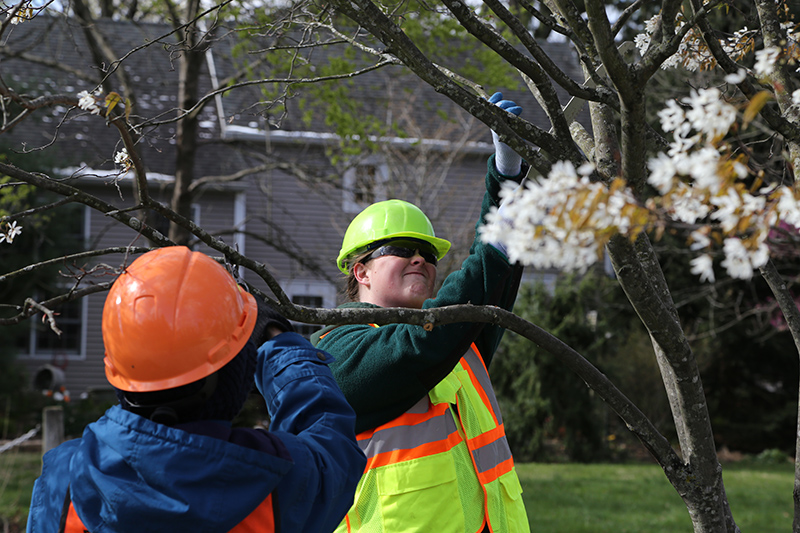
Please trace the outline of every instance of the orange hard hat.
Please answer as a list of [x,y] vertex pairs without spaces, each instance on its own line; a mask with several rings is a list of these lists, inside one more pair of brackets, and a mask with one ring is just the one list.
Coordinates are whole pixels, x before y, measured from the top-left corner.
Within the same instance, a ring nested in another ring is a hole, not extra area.
[[222,266],[205,254],[180,246],[174,246],[151,251],[139,257],[123,272],[110,289],[103,309],[102,331],[105,348],[105,375],[112,386],[125,391],[142,392],[165,390],[194,382],[216,372],[237,355],[252,334],[257,316],[257,307],[254,297],[242,289]]

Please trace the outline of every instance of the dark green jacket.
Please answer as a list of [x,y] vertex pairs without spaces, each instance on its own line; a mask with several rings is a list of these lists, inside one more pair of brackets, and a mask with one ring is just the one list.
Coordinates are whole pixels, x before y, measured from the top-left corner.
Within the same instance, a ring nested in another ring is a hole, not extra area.
[[[395,418],[409,409],[452,370],[469,347],[474,341],[488,367],[505,330],[496,326],[473,323],[455,323],[435,327],[427,332],[420,326],[404,324],[390,324],[376,328],[369,325],[329,326],[312,336],[312,343],[333,355],[337,360],[330,365],[335,378],[357,415],[356,433],[374,428]],[[506,257],[490,245],[481,243],[477,231],[490,207],[498,205],[498,195],[503,177],[496,171],[492,155],[489,159],[486,180],[487,191],[483,200],[481,216],[476,227],[476,236],[462,267],[448,276],[435,298],[426,300],[422,308],[439,307],[456,304],[493,305],[512,310],[522,270],[520,266],[510,265]],[[340,307],[378,307],[367,303],[349,302]],[[514,180],[518,182],[525,173],[525,168]]]

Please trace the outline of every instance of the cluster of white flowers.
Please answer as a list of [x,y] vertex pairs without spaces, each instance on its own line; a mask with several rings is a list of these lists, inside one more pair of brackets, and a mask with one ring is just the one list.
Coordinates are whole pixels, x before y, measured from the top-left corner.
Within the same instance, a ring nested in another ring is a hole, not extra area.
[[132,167],[133,163],[128,153],[126,148],[122,148],[120,151],[115,154],[114,160],[115,164],[122,166],[126,171]]
[[35,16],[34,8],[30,7],[30,3],[26,2],[23,6],[19,8],[14,16],[9,20],[10,24],[17,25],[25,21],[30,20]]
[[769,47],[756,51],[755,55],[756,61],[754,65],[754,72],[760,77],[766,76],[771,73],[781,54],[781,49],[777,47]]
[[519,188],[506,184],[500,193],[504,203],[487,216],[487,224],[481,228],[482,241],[503,245],[510,260],[541,268],[556,268],[571,271],[584,271],[601,257],[603,247],[614,233],[633,237],[640,232],[680,223],[694,227],[688,238],[689,248],[700,255],[691,260],[691,272],[704,281],[715,282],[714,256],[721,252],[720,266],[733,278],[748,279],[770,259],[767,241],[771,229],[779,225],[790,228],[800,228],[800,202],[792,186],[748,187],[743,180],[751,175],[745,159],[724,142],[724,137],[737,119],[737,109],[724,101],[721,92],[713,88],[693,91],[679,102],[670,100],[658,115],[664,131],[673,135],[669,150],[649,160],[649,182],[659,193],[642,205],[619,177],[609,186],[588,179],[593,169],[587,165],[577,170],[568,162],[557,163],[546,178]]
[[746,25],[743,28],[736,31],[728,38],[720,40],[720,43],[724,50],[729,56],[734,57],[740,56],[742,52],[749,49],[754,43],[760,31],[753,29],[748,29]]
[[[765,243],[769,226],[775,223],[776,211],[768,207],[768,190],[759,191],[754,194],[745,187],[741,180],[748,176],[748,168],[740,159],[733,157],[719,141],[735,122],[737,114],[736,108],[723,101],[721,93],[714,88],[692,91],[689,97],[682,99],[683,107],[671,100],[659,114],[663,131],[674,134],[668,154],[660,154],[648,162],[650,173],[648,181],[662,195],[658,200],[665,216],[691,225],[705,220],[715,223],[722,232],[724,259],[721,264],[731,277],[747,279],[768,260],[768,251]],[[708,253],[691,260],[692,273],[699,275],[702,281],[714,281],[713,260]],[[712,243],[708,236],[711,227],[706,225],[702,231],[695,231],[690,234],[691,250],[711,249]],[[746,228],[748,235],[745,240],[734,235],[739,228]],[[655,208],[655,201],[649,207]]]
[[[716,65],[716,61],[705,42],[700,31],[693,27],[684,37],[676,52],[661,65],[661,69],[682,68],[693,72],[712,68]],[[719,42],[725,52],[735,61],[743,60],[744,56],[751,52],[756,42],[759,32],[745,27],[726,37],[721,37]],[[649,49],[651,41],[660,20],[660,15],[656,15],[645,23],[645,32],[634,37],[634,42],[642,55]],[[796,27],[792,25],[786,28],[790,41],[795,40]],[[676,21],[676,29],[681,30],[686,23],[680,14]]]
[[12,244],[14,240],[22,231],[22,226],[17,225],[16,221],[9,222],[11,223],[6,223],[6,227],[5,231],[0,231],[0,244],[4,242]]
[[98,90],[94,95],[85,90],[78,93],[78,107],[85,110],[89,111],[93,114],[100,114],[102,108],[100,104],[102,95],[102,91]]
[[[715,60],[706,45],[699,31],[693,29],[688,32],[679,45],[677,51],[661,64],[661,68],[665,70],[672,68],[682,68],[693,72],[705,69],[715,64]],[[660,19],[660,15],[656,15],[645,22],[645,32],[634,36],[634,43],[642,55],[649,49],[649,48]],[[721,44],[734,58],[741,55],[742,44],[745,38],[752,40],[752,36],[748,36],[748,31],[741,34],[737,33],[739,40],[733,39],[721,39]],[[679,17],[676,21],[676,30],[681,30],[686,23]]]
[[[667,154],[661,153],[647,163],[650,174],[648,181],[662,196],[662,202],[670,216],[685,223],[693,224],[710,213],[709,198],[719,192],[724,182],[718,171],[719,167],[725,163],[719,150],[708,142],[726,133],[736,118],[736,109],[721,100],[721,94],[715,89],[692,91],[690,96],[682,100],[687,106],[687,111],[672,99],[659,114],[663,130],[674,134]],[[747,168],[736,160],[729,162],[741,177],[746,176]],[[691,186],[679,178],[686,177],[692,180]]]
[[619,180],[609,187],[602,183],[591,182],[588,176],[594,171],[592,165],[585,165],[576,170],[570,162],[557,162],[545,180],[529,181],[523,188],[506,182],[501,191],[502,206],[494,209],[487,215],[487,224],[480,228],[482,241],[489,243],[502,242],[510,260],[541,268],[555,268],[582,272],[601,258],[604,244],[615,233],[627,234],[633,231],[641,231],[643,210],[637,206],[632,192]]

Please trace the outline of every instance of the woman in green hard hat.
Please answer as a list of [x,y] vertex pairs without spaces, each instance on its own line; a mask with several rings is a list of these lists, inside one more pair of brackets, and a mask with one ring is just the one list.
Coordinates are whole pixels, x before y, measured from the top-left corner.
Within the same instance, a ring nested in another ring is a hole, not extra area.
[[[367,465],[356,492],[354,504],[336,531],[402,532],[407,531],[491,533],[529,531],[520,486],[487,369],[505,330],[488,324],[457,323],[438,326],[427,332],[422,326],[403,324],[330,326],[315,334],[311,341],[337,358],[330,368],[357,416],[356,429],[360,446],[367,456]],[[484,244],[477,234],[461,269],[450,274],[434,299],[437,264],[451,247],[449,242],[436,236],[428,217],[416,206],[400,200],[390,200],[370,205],[350,222],[336,263],[347,276],[347,292],[351,301],[341,307],[393,307],[426,308],[468,303],[513,308],[522,268],[509,263],[501,245]],[[521,181],[526,169],[520,157],[493,134],[496,150],[489,160],[480,224],[492,206],[498,206],[500,185],[504,180]],[[497,92],[489,101],[518,116],[521,108]]]

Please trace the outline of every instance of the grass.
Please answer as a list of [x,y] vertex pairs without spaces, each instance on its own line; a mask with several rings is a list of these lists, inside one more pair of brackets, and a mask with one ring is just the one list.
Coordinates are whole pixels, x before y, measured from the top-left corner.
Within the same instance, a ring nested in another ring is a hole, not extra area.
[[[518,465],[517,469],[524,490],[523,495],[532,530],[538,533],[588,533],[693,532],[692,524],[685,506],[658,466],[647,464],[543,464],[531,463]],[[792,497],[794,473],[792,464],[781,465],[726,464],[723,468],[723,478],[734,519],[741,530],[763,533],[791,531],[793,506]]]
[[40,473],[41,467],[41,454],[33,452],[22,452],[12,449],[0,455],[0,527],[6,528],[7,531],[24,531],[30,504],[33,483]]
[[[658,466],[649,464],[549,464],[529,463],[517,465],[532,531],[539,533],[637,533],[654,531],[692,533],[692,525],[685,506]],[[744,462],[723,465],[723,477],[734,518],[742,531],[756,531],[763,533],[791,531],[792,511],[793,465],[759,465]],[[24,531],[33,483],[40,471],[40,454],[31,452],[20,452],[12,450],[0,455],[0,528],[7,524],[9,531]]]

